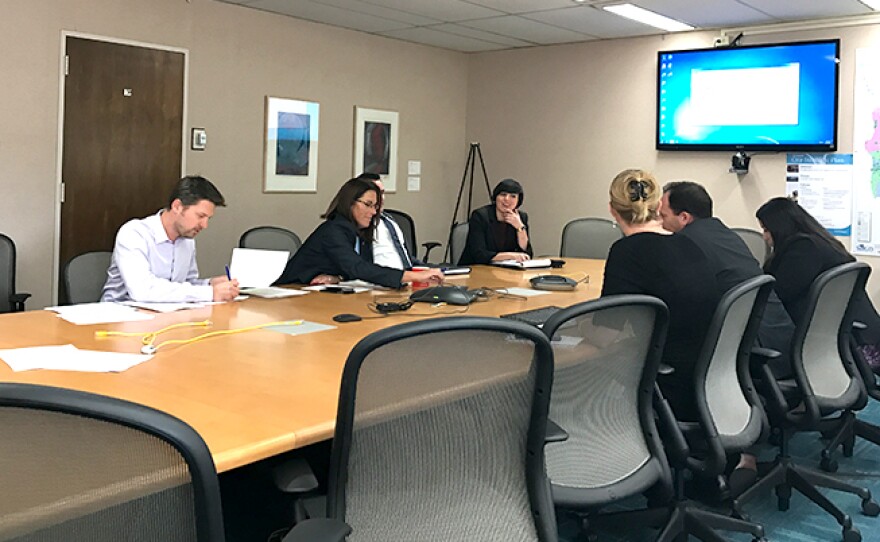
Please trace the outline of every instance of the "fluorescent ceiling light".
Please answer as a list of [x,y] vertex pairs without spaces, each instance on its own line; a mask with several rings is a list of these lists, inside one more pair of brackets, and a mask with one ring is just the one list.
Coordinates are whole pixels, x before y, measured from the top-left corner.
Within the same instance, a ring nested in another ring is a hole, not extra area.
[[604,6],[603,9],[629,19],[657,28],[669,31],[681,31],[694,30],[694,27],[631,4],[626,3],[614,5]]
[[876,11],[880,11],[880,0],[858,0],[862,3],[868,7]]

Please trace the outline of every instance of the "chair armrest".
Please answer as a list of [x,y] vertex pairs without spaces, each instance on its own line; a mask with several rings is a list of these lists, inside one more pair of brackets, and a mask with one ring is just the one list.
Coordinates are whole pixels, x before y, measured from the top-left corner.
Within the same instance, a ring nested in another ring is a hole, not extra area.
[[671,464],[677,468],[681,468],[685,466],[688,457],[690,453],[690,449],[686,440],[680,428],[672,410],[660,391],[659,387],[655,382],[653,400],[655,413],[658,417],[659,425],[658,429],[660,433]]
[[550,419],[547,420],[546,430],[545,443],[560,442],[566,441],[569,437],[569,434],[561,427]]
[[312,470],[306,461],[302,458],[295,458],[278,465],[273,470],[273,478],[276,488],[285,493],[305,493],[317,489],[319,484]]
[[14,293],[9,296],[9,300],[12,307],[13,312],[19,312],[24,311],[25,307],[25,301],[32,295],[29,293]]
[[431,250],[442,245],[441,243],[434,241],[428,241],[430,242],[425,242],[421,244],[425,249],[423,260],[426,264],[429,260],[429,255]]
[[342,521],[333,519],[321,518],[307,520],[296,525],[282,540],[282,542],[343,542],[352,531],[351,527]]

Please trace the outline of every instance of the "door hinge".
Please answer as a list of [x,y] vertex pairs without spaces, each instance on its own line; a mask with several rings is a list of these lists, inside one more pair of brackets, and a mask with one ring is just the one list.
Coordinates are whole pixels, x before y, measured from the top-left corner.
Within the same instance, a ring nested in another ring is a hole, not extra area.
[[65,201],[66,188],[66,184],[63,182],[61,183],[60,198],[60,202],[63,204]]
[[64,62],[64,75],[67,76],[69,75],[69,55],[65,55]]

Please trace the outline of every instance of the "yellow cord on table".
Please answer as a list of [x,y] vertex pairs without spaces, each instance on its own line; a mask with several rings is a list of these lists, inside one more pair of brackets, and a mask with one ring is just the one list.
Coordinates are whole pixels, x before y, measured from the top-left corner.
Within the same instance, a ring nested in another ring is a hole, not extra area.
[[188,339],[173,339],[164,341],[158,344],[153,344],[160,334],[176,329],[187,327],[207,327],[213,324],[210,320],[195,322],[186,322],[174,324],[153,332],[144,334],[140,332],[100,331],[95,332],[95,338],[104,338],[114,336],[130,337],[140,335],[143,346],[140,353],[147,354],[152,354],[162,347],[175,344],[187,344],[211,337],[240,333],[273,326],[290,325],[301,325],[303,320],[285,321],[278,321],[241,328],[208,332]]

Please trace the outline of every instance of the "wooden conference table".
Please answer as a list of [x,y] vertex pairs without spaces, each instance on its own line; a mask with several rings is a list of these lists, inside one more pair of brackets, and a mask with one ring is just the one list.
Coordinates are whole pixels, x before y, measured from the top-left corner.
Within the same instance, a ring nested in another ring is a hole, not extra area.
[[[153,320],[78,327],[45,310],[0,315],[0,349],[69,343],[83,349],[137,353],[141,347],[140,337],[94,338],[97,329],[148,333],[178,322],[212,320],[211,330],[235,329],[283,320],[300,320],[338,326],[329,330],[293,335],[263,329],[207,339],[182,346],[173,345],[160,349],[151,360],[121,373],[95,373],[39,370],[16,373],[0,362],[0,381],[40,384],[92,392],[143,404],[171,414],[190,424],[205,439],[220,473],[320,441],[332,438],[342,369],[348,353],[359,340],[377,330],[417,319],[413,314],[423,314],[425,318],[448,315],[465,307],[416,304],[406,313],[348,323],[333,323],[332,316],[343,312],[376,317],[366,306],[376,296],[404,299],[410,292],[378,291],[344,295],[315,292],[302,296],[279,299],[253,299],[158,315]],[[565,306],[599,297],[605,261],[568,259],[564,269],[520,271],[477,265],[469,276],[449,279],[447,283],[475,288],[529,287],[528,279],[541,274],[563,274],[576,280],[588,275],[590,280],[573,291],[516,299],[493,297],[489,301],[471,304],[461,316],[496,316],[550,305]],[[188,338],[206,332],[206,327],[196,327],[167,332],[157,340]]]

